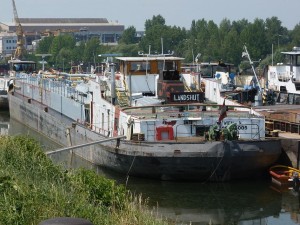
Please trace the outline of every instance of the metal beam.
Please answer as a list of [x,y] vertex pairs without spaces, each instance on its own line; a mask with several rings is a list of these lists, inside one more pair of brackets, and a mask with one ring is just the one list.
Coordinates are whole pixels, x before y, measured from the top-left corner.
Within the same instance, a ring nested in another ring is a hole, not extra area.
[[115,137],[104,139],[97,141],[92,142],[78,145],[72,146],[67,147],[58,149],[53,151],[46,152],[46,155],[48,155],[60,152],[71,150],[78,148],[84,147],[92,145],[101,143],[110,141],[119,139],[123,139],[127,137],[125,136],[119,136]]

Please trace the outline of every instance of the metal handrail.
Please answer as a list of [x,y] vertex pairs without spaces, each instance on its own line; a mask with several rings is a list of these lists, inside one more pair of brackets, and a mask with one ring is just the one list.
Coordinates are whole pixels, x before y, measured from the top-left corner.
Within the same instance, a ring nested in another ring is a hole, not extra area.
[[[257,128],[257,132],[253,133],[252,130],[253,130],[252,127],[251,127],[251,131],[250,133],[246,132],[243,132],[243,134],[249,134],[251,135],[251,139],[255,139],[253,138],[258,137],[259,141],[261,139],[260,134],[259,125],[257,124],[241,124],[239,125],[247,126],[256,126]],[[177,129],[180,126],[186,126],[189,124],[180,124],[176,126],[175,131],[174,138],[177,139],[179,133]],[[192,127],[196,125],[194,124],[190,124],[191,129]],[[180,132],[180,134],[185,134],[182,132]],[[240,135],[239,129],[238,132]],[[186,133],[189,134],[191,133]],[[239,126],[238,124],[237,126]]]

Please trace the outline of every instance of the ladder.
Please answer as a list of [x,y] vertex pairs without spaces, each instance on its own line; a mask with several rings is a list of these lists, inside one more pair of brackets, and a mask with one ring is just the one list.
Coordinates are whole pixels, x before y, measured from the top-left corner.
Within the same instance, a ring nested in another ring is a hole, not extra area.
[[124,107],[129,106],[129,98],[127,88],[127,86],[124,78],[123,80],[123,88],[116,88],[116,92],[118,100],[118,103],[120,107]]
[[128,102],[129,98],[128,97],[127,92],[126,90],[116,89],[116,91],[118,103],[120,107],[124,107],[129,106]]
[[186,91],[191,92],[192,92],[192,91],[191,87],[188,86],[183,76],[182,75],[182,80]]

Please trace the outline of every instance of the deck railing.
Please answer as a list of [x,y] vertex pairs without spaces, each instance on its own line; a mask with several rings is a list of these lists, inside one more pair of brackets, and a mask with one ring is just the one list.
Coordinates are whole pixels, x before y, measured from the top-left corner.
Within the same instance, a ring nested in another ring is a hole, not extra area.
[[[237,125],[238,137],[242,139],[244,139],[243,137],[250,137],[248,138],[244,138],[247,139],[259,140],[261,139],[260,134],[260,130],[258,124],[240,124],[242,125]],[[194,134],[189,132],[179,132],[178,129],[181,126],[190,126],[190,130],[191,130],[196,126],[200,126],[198,125],[192,124],[188,125],[184,124],[180,124],[175,127],[174,134],[174,139],[176,140],[179,138],[188,138],[203,137],[203,141],[205,138],[205,131],[203,135],[197,135],[195,132]],[[246,126],[250,126],[250,131],[249,133],[248,131],[249,129],[244,129],[242,128]],[[208,125],[207,128],[209,127]]]
[[75,89],[74,82],[66,80],[64,81],[58,80],[52,79],[54,80],[48,79],[50,78],[45,79],[35,76],[28,76],[26,77],[17,79],[16,83],[17,82],[25,82],[35,87],[43,89],[47,91],[51,91],[52,93],[56,93],[65,97],[71,98],[81,103],[84,103],[82,96],[83,96],[83,93]]

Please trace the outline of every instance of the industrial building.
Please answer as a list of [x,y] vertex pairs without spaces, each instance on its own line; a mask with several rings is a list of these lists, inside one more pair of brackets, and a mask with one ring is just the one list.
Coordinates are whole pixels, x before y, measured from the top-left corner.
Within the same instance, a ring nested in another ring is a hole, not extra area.
[[16,48],[17,44],[17,35],[14,33],[5,32],[1,32],[0,35],[0,55],[4,56],[11,55],[13,54]]
[[[124,25],[122,25],[117,22],[108,21],[107,19],[103,18],[19,18],[19,21],[22,26],[25,37],[25,44],[27,48],[32,45],[32,41],[39,39],[43,36],[46,36],[52,34],[54,35],[60,33],[72,33],[78,41],[83,40],[87,40],[93,37],[98,37],[101,43],[112,44],[116,44],[119,38],[124,30]],[[0,27],[3,33],[9,33],[16,32],[16,23],[12,22],[10,23],[6,23],[0,22]]]

